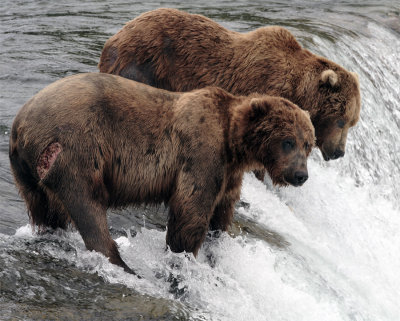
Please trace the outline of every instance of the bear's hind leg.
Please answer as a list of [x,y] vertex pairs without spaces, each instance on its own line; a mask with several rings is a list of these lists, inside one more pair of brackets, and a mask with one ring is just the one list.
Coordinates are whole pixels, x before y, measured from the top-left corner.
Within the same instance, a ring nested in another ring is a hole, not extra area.
[[87,249],[96,251],[101,253],[107,257],[111,263],[115,264],[123,268],[126,272],[135,274],[126,264],[121,258],[116,244],[109,233],[106,214],[106,208],[89,199],[86,197],[80,197],[82,193],[77,193],[74,197],[70,197],[63,202],[69,210],[72,219],[76,227],[80,233]]
[[21,196],[24,199],[27,206],[28,214],[32,225],[38,227],[40,233],[48,228],[54,229],[59,228],[66,229],[69,222],[69,216],[62,205],[54,195],[49,194],[47,190],[41,185],[36,175],[33,174],[31,169],[28,164],[18,153],[16,148],[10,150],[10,158],[11,168],[18,188]]
[[[49,186],[57,195],[70,215],[72,221],[77,229],[80,233],[87,249],[96,251],[101,253],[107,257],[111,263],[115,264],[123,268],[126,272],[135,274],[126,264],[121,258],[115,241],[112,239],[108,229],[105,200],[97,200],[93,199],[93,192],[84,177],[77,181],[65,168],[61,176],[55,175],[56,183],[51,178],[46,182]],[[50,181],[54,182],[51,185]]]
[[70,222],[70,219],[62,204],[54,197],[48,194],[42,189],[40,187],[28,191],[21,189],[21,196],[25,199],[30,219],[32,226],[37,227],[39,233],[46,232],[48,228],[55,229],[60,228],[65,230]]
[[46,232],[47,228],[55,229],[60,228],[65,230],[68,226],[70,222],[70,218],[68,213],[65,209],[63,205],[58,199],[55,195],[45,189],[43,189],[39,186],[36,190],[30,192],[24,196],[26,200],[27,205],[32,225],[37,226],[39,233]]
[[71,209],[71,217],[81,235],[88,250],[93,250],[101,253],[107,257],[111,263],[115,264],[123,268],[127,273],[135,274],[126,264],[122,259],[119,253],[117,245],[109,233],[106,214],[106,209],[103,207],[90,201],[80,199],[74,204],[69,203],[68,205]]

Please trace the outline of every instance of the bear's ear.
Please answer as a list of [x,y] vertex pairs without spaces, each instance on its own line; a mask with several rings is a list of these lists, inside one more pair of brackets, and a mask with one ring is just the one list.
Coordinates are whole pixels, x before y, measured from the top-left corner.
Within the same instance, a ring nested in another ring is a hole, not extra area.
[[359,77],[357,73],[355,72],[350,72],[350,73],[356,80],[358,87],[359,85]]
[[330,83],[331,87],[333,87],[337,84],[338,80],[338,76],[337,75],[333,70],[329,69],[328,70],[324,70],[321,74],[321,79],[322,83],[326,84]]
[[252,98],[250,102],[251,110],[252,110],[254,114],[261,114],[265,115],[270,110],[270,106],[268,102],[264,99],[256,98]]
[[305,114],[307,118],[311,121],[311,119],[309,111],[301,109],[301,111]]
[[264,117],[269,111],[271,107],[265,99],[256,98],[252,98],[250,102],[249,114],[248,115],[250,121],[257,121]]
[[354,77],[356,79],[359,81],[359,77],[357,73],[355,72],[350,72]]

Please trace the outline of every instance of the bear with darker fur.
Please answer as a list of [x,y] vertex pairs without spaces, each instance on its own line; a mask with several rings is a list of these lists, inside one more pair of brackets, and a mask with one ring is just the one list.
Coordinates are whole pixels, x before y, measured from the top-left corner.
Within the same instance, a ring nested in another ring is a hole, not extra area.
[[308,111],[316,131],[317,143],[325,160],[336,159],[344,155],[348,130],[357,123],[360,113],[360,90],[357,75],[327,59],[316,55],[301,47],[294,37],[287,29],[276,26],[263,27],[247,33],[241,33],[230,31],[204,16],[188,13],[174,9],[158,9],[143,14],[128,23],[105,43],[99,63],[100,72],[116,74],[154,86],[173,91],[185,91],[212,85],[220,87],[234,94],[248,95],[252,93],[258,93],[284,97]]
[[130,205],[166,203],[169,207],[167,243],[174,252],[188,251],[196,255],[208,230],[227,230],[232,220],[234,205],[239,198],[244,171],[265,167],[275,184],[301,186],[308,177],[306,160],[315,141],[314,130],[308,114],[286,99],[268,96],[235,96],[217,87],[210,87],[187,93],[176,93],[158,89],[117,76],[98,73],[71,76],[49,85],[24,105],[15,118],[11,132],[9,153],[12,171],[21,194],[26,202],[32,224],[40,228],[65,228],[71,223],[78,229],[88,249],[101,252],[112,262],[131,272],[120,256],[116,245],[107,229],[106,209]]

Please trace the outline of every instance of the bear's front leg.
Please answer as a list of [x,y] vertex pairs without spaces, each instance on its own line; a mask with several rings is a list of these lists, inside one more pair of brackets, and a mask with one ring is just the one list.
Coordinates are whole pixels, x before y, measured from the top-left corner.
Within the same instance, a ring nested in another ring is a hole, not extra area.
[[239,200],[240,196],[241,187],[243,178],[243,172],[237,172],[233,169],[228,169],[229,173],[226,182],[226,186],[223,194],[220,200],[216,205],[212,217],[210,221],[210,230],[215,231],[227,231],[232,222],[234,213],[234,207],[235,203]]
[[[234,206],[235,202],[230,195],[224,195],[221,200],[216,206],[212,217],[210,221],[209,228],[212,231],[227,231],[232,222],[234,211]],[[220,233],[216,234],[219,235]]]
[[[220,189],[220,185],[215,177],[218,173],[213,172],[213,170],[195,171],[195,174],[181,172],[177,181],[176,190],[171,198],[169,202],[169,216],[167,234],[166,239],[167,243],[173,252],[192,252],[196,257],[200,247],[204,240],[209,226],[210,221]],[[201,173],[209,173],[208,176],[200,178]]]

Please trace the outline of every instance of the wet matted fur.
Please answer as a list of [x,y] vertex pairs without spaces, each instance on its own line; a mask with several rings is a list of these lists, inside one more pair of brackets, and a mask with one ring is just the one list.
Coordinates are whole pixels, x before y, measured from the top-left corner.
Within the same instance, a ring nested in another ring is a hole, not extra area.
[[187,93],[176,93],[158,89],[117,76],[98,73],[75,75],[55,82],[38,93],[23,106],[16,116],[11,131],[9,151],[12,171],[21,194],[27,205],[32,224],[41,228],[66,228],[70,222],[78,229],[88,249],[99,251],[108,257],[110,261],[131,271],[122,260],[107,228],[106,209],[131,205],[166,203],[169,207],[167,243],[173,251],[197,253],[209,228],[226,230],[232,221],[234,204],[238,200],[244,172],[251,169],[266,168],[275,184],[300,186],[307,178],[307,157],[314,143],[314,130],[308,114],[286,99],[262,95],[235,96],[217,87],[209,87]]
[[175,91],[186,91],[211,85],[220,87],[234,94],[247,95],[254,93],[267,94],[286,98],[308,111],[316,131],[317,143],[326,161],[344,156],[348,130],[358,122],[360,113],[360,88],[357,75],[344,69],[339,65],[323,57],[318,56],[301,47],[294,37],[287,29],[276,26],[263,27],[247,33],[239,33],[228,30],[210,19],[200,15],[188,13],[174,9],[158,9],[143,14],[128,23],[105,43],[98,66],[101,72],[116,74],[157,87]]

